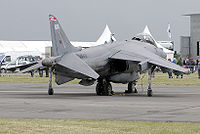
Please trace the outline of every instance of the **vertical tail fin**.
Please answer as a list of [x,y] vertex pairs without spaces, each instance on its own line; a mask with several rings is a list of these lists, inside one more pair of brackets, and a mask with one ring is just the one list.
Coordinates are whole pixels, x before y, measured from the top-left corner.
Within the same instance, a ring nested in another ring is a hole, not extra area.
[[57,19],[57,18],[52,15],[49,15],[50,27],[51,31],[51,35],[53,50],[53,56],[57,56],[62,55],[66,53],[69,53],[79,51],[79,49],[74,47],[70,42],[63,30]]

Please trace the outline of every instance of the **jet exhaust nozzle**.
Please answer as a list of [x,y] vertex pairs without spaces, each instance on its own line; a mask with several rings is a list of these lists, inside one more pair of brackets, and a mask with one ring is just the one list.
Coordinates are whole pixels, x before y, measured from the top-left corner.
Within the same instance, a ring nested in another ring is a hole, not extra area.
[[42,62],[42,65],[48,67],[54,66],[53,65],[53,60],[49,58],[45,58]]

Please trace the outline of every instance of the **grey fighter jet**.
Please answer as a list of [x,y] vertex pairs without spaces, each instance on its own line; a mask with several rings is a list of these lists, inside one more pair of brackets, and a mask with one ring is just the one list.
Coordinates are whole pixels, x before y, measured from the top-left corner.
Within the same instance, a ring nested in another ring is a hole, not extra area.
[[128,84],[128,93],[137,92],[135,85],[138,78],[139,80],[139,73],[144,73],[148,71],[149,79],[148,84],[147,95],[152,97],[151,80],[151,74],[157,65],[159,67],[166,72],[172,70],[178,73],[189,73],[189,71],[177,65],[166,60],[166,55],[161,49],[157,47],[154,41],[149,37],[135,37],[131,40],[127,41],[115,41],[111,43],[104,44],[97,46],[81,50],[75,47],[70,43],[56,17],[52,15],[49,15],[52,42],[53,46],[53,57],[45,59],[37,64],[26,69],[20,72],[21,73],[28,72],[36,69],[41,67],[45,67],[49,68],[50,72],[49,87],[48,94],[52,96],[54,92],[52,86],[52,75],[55,74],[55,80],[58,85],[68,82],[76,78],[81,79],[80,84],[86,86],[93,85],[95,81],[97,81],[96,90],[97,95],[109,96],[113,94],[112,87],[110,82]]

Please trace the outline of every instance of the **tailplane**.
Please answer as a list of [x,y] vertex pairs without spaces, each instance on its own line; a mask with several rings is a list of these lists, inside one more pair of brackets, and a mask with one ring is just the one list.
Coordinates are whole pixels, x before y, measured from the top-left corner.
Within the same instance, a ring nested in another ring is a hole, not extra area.
[[75,52],[81,50],[77,48],[72,45],[67,37],[57,19],[57,18],[52,15],[49,15],[50,27],[51,31],[51,35],[53,50],[53,56],[58,56],[63,55],[67,53],[70,53]]

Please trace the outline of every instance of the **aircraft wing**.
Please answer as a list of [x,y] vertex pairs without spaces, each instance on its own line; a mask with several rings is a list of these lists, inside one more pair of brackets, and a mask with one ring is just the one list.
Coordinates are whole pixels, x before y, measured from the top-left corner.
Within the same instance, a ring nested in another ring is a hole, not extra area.
[[[65,56],[52,58],[52,60],[56,61],[56,64],[54,65],[59,65],[63,67],[62,69],[69,69],[73,71],[75,71],[71,73],[77,72],[76,73],[89,77],[96,79],[99,77],[99,73],[98,75],[95,71],[76,55],[73,53],[71,53],[67,54],[63,55]],[[42,61],[39,61],[38,63],[15,74],[16,75],[17,75],[34,70],[37,70],[38,68],[42,68],[46,67],[42,65]],[[57,61],[55,60],[57,59],[59,58],[59,60]]]
[[169,69],[179,72],[187,74],[189,73],[189,70],[182,67],[176,64],[170,62],[151,52],[147,51],[147,53],[143,52],[144,53],[136,53],[124,50],[120,50],[122,51],[119,51],[113,55],[108,58],[113,59],[117,59],[131,61],[136,62],[141,65],[147,63],[153,65],[159,66],[160,67]]

